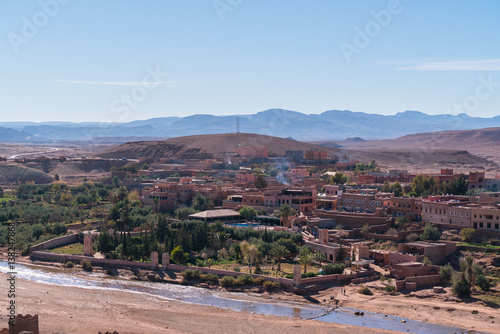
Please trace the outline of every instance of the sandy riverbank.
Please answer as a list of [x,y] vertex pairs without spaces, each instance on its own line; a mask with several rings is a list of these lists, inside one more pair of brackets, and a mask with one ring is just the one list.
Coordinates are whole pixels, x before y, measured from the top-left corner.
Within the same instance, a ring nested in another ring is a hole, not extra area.
[[[121,333],[237,333],[310,333],[385,332],[350,326],[239,312],[213,307],[166,301],[160,298],[121,291],[103,291],[89,290],[73,287],[64,287],[32,282],[18,279],[20,313],[40,313],[40,323],[44,333],[95,333],[115,330]],[[480,301],[468,302],[456,302],[447,287],[445,294],[428,294],[432,296],[423,299],[406,295],[392,296],[378,290],[387,284],[377,281],[365,284],[376,293],[372,296],[361,295],[355,291],[360,287],[356,285],[346,286],[346,294],[340,294],[340,287],[334,287],[310,296],[327,307],[335,305],[330,302],[330,296],[334,296],[343,306],[437,324],[490,333],[500,333],[499,317],[499,308],[493,308]],[[298,301],[305,297],[288,292],[274,295],[278,299]],[[7,305],[7,294],[0,294],[0,304]],[[21,257],[19,262],[30,262],[27,258]],[[0,279],[4,280],[7,275],[1,274]],[[478,314],[473,314],[472,310],[477,310]]]
[[[328,299],[332,295],[338,299],[343,306],[416,320],[465,329],[489,333],[500,333],[500,308],[496,308],[488,306],[481,301],[457,302],[450,292],[450,288],[446,288],[444,294],[432,294],[431,289],[425,290],[420,290],[419,293],[426,294],[431,297],[420,298],[403,294],[393,296],[376,290],[377,287],[381,287],[386,285],[379,281],[374,281],[363,285],[369,287],[374,292],[374,296],[368,296],[357,293],[358,285],[350,285],[345,287],[346,291],[345,295],[340,293],[340,288],[332,288],[321,292],[313,297],[319,300]],[[473,310],[478,310],[477,314],[472,313]],[[449,301],[445,301],[446,297]]]
[[[214,307],[197,305],[168,301],[142,294],[135,294],[123,291],[103,291],[36,283],[17,279],[17,300],[19,314],[39,314],[41,333],[90,333],[94,334],[107,331],[117,331],[121,334],[128,333],[201,333],[205,334],[216,333],[358,333],[386,333],[387,331],[369,329],[343,325],[323,323],[318,321],[303,320],[231,311]],[[7,295],[3,293],[0,296],[0,305],[7,305]],[[5,312],[2,311],[0,323],[7,323]],[[5,282],[8,275],[0,273],[0,281]],[[0,286],[6,287],[6,283]]]

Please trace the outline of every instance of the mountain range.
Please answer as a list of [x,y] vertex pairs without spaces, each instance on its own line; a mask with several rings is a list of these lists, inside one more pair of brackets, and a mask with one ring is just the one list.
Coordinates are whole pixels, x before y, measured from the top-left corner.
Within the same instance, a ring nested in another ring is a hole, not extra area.
[[492,127],[500,127],[500,115],[491,118],[473,117],[463,113],[456,115],[445,114],[431,115],[416,111],[406,111],[391,115],[370,114],[345,110],[331,110],[318,114],[308,114],[282,109],[271,109],[254,114],[246,115],[217,116],[204,114],[181,117],[164,117],[133,121],[126,123],[96,123],[46,122],[42,123],[24,122],[0,122],[0,142],[35,142],[82,141],[111,137],[122,137],[133,141],[135,137],[166,138],[193,135],[235,132],[238,118],[241,133],[253,133],[285,138],[292,137],[297,140],[338,140],[359,137],[366,139],[390,139],[410,134],[448,130],[465,130]]

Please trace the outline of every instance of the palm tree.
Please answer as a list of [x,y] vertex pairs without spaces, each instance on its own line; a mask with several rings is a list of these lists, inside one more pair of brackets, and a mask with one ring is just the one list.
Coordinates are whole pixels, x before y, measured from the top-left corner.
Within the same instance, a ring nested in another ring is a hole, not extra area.
[[154,211],[157,215],[158,211],[158,206],[159,200],[156,196],[153,200],[154,204]]
[[290,253],[287,248],[283,245],[278,244],[274,244],[270,252],[270,255],[277,261],[278,265],[277,272],[281,271],[281,262],[282,260],[290,255]]
[[321,252],[316,252],[314,255],[315,260],[318,261],[320,265],[322,265],[322,261],[323,263],[326,259],[326,257],[325,253]]
[[462,271],[466,273],[469,279],[470,285],[471,283],[471,288],[474,289],[475,284],[476,280],[476,276],[474,270],[474,260],[472,256],[467,256],[465,260],[461,263]]
[[287,204],[283,204],[276,212],[276,216],[281,218],[280,223],[283,222],[283,226],[286,226],[289,217],[297,214],[296,210],[289,205]]
[[309,265],[311,264],[313,259],[313,255],[310,248],[306,246],[302,247],[301,248],[299,254],[299,263],[300,263],[304,265],[304,273],[308,272],[307,271],[307,265]]

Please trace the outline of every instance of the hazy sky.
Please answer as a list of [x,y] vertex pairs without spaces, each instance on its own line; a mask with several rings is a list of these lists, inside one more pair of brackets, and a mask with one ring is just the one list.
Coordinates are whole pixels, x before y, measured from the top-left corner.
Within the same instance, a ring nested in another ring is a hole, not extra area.
[[0,99],[1,121],[125,121],[167,116],[185,116],[195,114],[248,114],[272,108],[282,108],[308,113],[318,113],[333,109],[345,109],[370,113],[393,114],[407,110],[417,110],[431,114],[465,112],[472,116],[492,117],[500,113],[500,1],[398,1],[198,0],[152,0],[148,1],[102,0],[0,0]]

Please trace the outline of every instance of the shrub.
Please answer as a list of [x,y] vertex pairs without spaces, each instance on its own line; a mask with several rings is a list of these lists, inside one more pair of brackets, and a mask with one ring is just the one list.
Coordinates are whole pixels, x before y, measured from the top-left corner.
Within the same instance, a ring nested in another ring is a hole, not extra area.
[[385,291],[389,293],[392,293],[396,292],[396,287],[392,285],[389,285],[385,286]]
[[195,266],[200,267],[204,267],[204,261],[200,259],[196,259],[196,261]]
[[472,310],[471,313],[473,314],[477,314],[480,312],[477,310]]
[[239,266],[235,266],[233,269],[233,271],[238,272],[240,272],[240,270]]
[[253,284],[254,280],[252,276],[248,274],[244,274],[236,278],[236,284],[242,286],[246,285]]
[[419,237],[419,235],[415,233],[409,233],[411,234],[407,235],[406,239],[408,242],[412,242],[416,241]]
[[182,272],[179,274],[187,280],[193,279],[197,279],[196,280],[200,279],[201,273],[199,270],[195,270],[189,269]]
[[380,278],[380,279],[383,283],[386,279],[385,275],[381,275]]
[[448,284],[448,282],[450,282],[452,278],[453,270],[452,266],[448,263],[440,268],[439,274],[444,283]]
[[263,284],[263,288],[267,291],[273,291],[279,289],[281,287],[280,283],[276,281],[272,282],[273,281],[268,281],[266,280]]
[[236,285],[236,281],[234,277],[232,276],[225,276],[220,279],[220,283],[222,287],[229,287],[234,286]]
[[394,236],[398,234],[398,231],[394,228],[389,228],[386,232],[385,234],[389,236]]
[[477,278],[477,285],[484,291],[489,291],[490,289],[490,282],[488,278],[484,275],[478,275]]
[[373,292],[367,287],[362,287],[358,289],[357,292],[361,294],[368,295],[373,295]]
[[288,279],[293,279],[293,275],[292,274],[288,274],[284,277]]
[[336,263],[338,264],[326,264],[322,266],[323,271],[325,275],[340,274],[342,274],[345,268],[344,264],[340,263]]
[[93,267],[92,266],[91,261],[87,260],[82,260],[81,265],[83,270],[86,271],[90,272],[93,271]]
[[316,277],[317,276],[316,274],[312,272],[307,272],[309,273],[305,273],[301,274],[301,277],[304,278]]
[[454,282],[453,287],[452,289],[455,294],[460,297],[466,297],[470,296],[471,292],[471,285],[467,279],[465,278],[465,274],[461,274],[461,278],[456,278]]
[[67,261],[63,266],[66,268],[73,268],[74,266],[73,262],[71,261]]
[[219,283],[219,279],[218,275],[210,273],[205,275],[203,279],[204,281],[209,283],[215,285]]
[[267,291],[271,291],[272,289],[272,282],[267,280],[264,282],[263,283],[263,288]]
[[260,267],[259,263],[257,263],[255,267],[254,274],[263,274],[263,272]]
[[257,285],[264,285],[262,284],[266,281],[265,278],[261,277],[258,277],[254,279],[254,284]]

